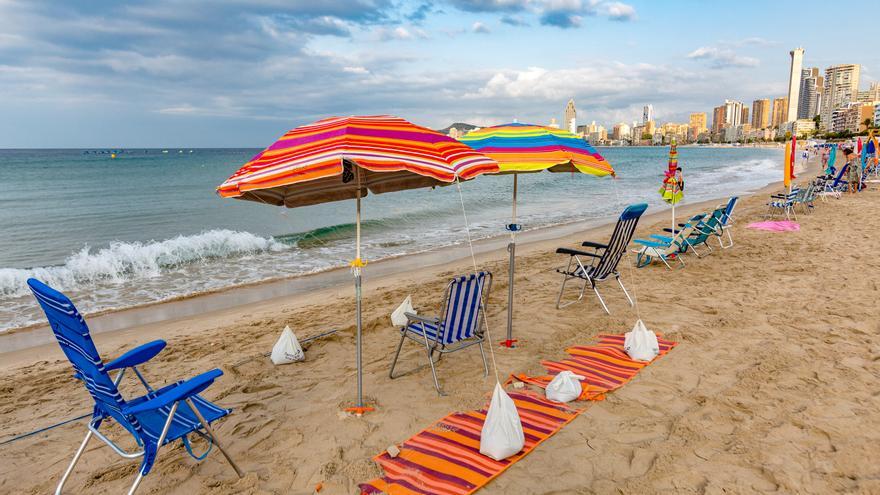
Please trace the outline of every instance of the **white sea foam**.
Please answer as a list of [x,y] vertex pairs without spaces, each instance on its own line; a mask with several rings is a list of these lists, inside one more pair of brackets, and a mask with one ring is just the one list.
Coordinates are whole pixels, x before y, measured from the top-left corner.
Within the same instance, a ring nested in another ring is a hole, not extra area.
[[34,277],[60,290],[75,290],[99,281],[124,282],[137,279],[158,277],[164,272],[190,264],[214,259],[288,249],[288,246],[270,238],[260,237],[250,233],[227,230],[213,230],[194,235],[181,236],[161,241],[143,242],[114,242],[105,248],[94,250],[87,246],[67,258],[63,265],[24,269],[0,268],[0,297],[15,297],[27,294],[26,279]]

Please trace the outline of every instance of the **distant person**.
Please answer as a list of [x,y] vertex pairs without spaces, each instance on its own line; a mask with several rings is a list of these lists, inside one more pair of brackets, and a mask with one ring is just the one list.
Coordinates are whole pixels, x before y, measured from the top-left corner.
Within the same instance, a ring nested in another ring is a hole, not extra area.
[[861,176],[861,171],[859,166],[855,159],[855,157],[852,148],[844,148],[843,151],[845,163],[845,166],[848,166],[847,171],[848,191],[851,193],[855,193],[859,191]]
[[821,154],[821,158],[823,170],[827,170],[828,166],[827,168],[829,158],[830,150],[829,148],[825,147],[824,149],[823,147]]

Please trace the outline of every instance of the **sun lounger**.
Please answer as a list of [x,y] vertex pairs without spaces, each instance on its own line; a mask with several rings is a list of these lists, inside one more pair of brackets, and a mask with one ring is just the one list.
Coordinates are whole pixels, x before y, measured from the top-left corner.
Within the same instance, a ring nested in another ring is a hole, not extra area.
[[[724,212],[721,217],[719,225],[723,233],[717,237],[721,248],[726,249],[732,247],[734,243],[732,236],[733,215],[735,207],[738,201],[738,196],[734,196],[729,199]],[[730,244],[725,245],[723,241],[723,234],[726,233]]]
[[801,193],[800,188],[793,188],[788,194],[777,194],[771,195],[771,201],[767,203],[768,209],[765,218],[776,216],[785,216],[786,220],[792,217],[797,218],[794,209],[797,199]]
[[[82,381],[94,401],[93,413],[84,439],[54,492],[59,495],[93,435],[98,437],[120,456],[130,459],[143,458],[136,478],[128,493],[133,494],[155,463],[159,448],[181,438],[189,454],[198,460],[204,458],[210,449],[199,456],[193,454],[187,437],[194,432],[218,447],[239,476],[244,476],[221,444],[210,424],[232,412],[207,401],[198,395],[212,384],[223,372],[217,368],[185,381],[176,382],[156,390],[149,385],[137,367],[155,357],[167,344],[160,340],[148,343],[127,352],[115,360],[104,363],[91,339],[88,326],[73,304],[66,296],[35,279],[29,279],[28,284],[46,315],[56,339],[75,370],[74,377]],[[105,420],[113,420],[127,430],[135,439],[140,450],[128,453],[98,430]],[[130,400],[124,399],[117,388],[129,367],[146,389],[146,395]],[[112,379],[109,373],[115,370],[119,371]]]
[[817,196],[824,200],[829,196],[833,196],[839,199],[842,193],[846,191],[848,183],[843,177],[848,168],[848,164],[845,164],[839,171],[836,177],[830,181],[826,179],[822,189]]
[[[723,234],[721,224],[722,218],[727,208],[727,204],[722,204],[717,207],[711,213],[693,217],[690,221],[696,221],[693,231],[688,237],[684,239],[685,244],[683,252],[691,251],[696,256],[700,258],[705,255],[698,251],[697,246],[704,246],[711,253],[712,249],[708,242],[711,237],[719,237]],[[658,240],[662,242],[672,242],[674,237],[654,234],[649,237],[654,240]],[[672,229],[664,229],[665,232],[673,233]],[[679,224],[679,228],[684,228],[687,224]]]
[[[485,271],[454,278],[447,286],[443,307],[440,313],[443,317],[429,317],[406,312],[408,320],[406,326],[400,328],[401,336],[391,367],[389,377],[394,379],[421,368],[420,367],[395,375],[394,372],[404,341],[408,339],[424,347],[432,373],[435,387],[439,395],[443,395],[437,376],[435,365],[444,354],[455,352],[475,345],[479,346],[484,366],[484,373],[488,375],[488,366],[482,345],[485,337],[481,328],[492,280],[492,273]],[[434,360],[435,352],[438,357]]]
[[664,236],[652,236],[650,240],[638,239],[632,241],[643,246],[635,251],[637,254],[637,266],[641,268],[646,266],[652,263],[654,259],[658,259],[665,265],[667,269],[672,269],[668,260],[677,260],[684,267],[684,262],[681,255],[688,249],[689,245],[687,240],[691,235],[699,222],[705,218],[706,214],[701,214],[694,217],[690,220],[676,233],[674,237],[668,238]]
[[[582,247],[593,248],[592,252],[567,248],[558,248],[555,253],[569,255],[568,267],[556,269],[558,273],[562,274],[563,279],[556,305],[557,309],[567,306],[582,299],[587,285],[591,286],[606,313],[610,313],[596,286],[600,283],[613,279],[617,281],[632,306],[633,302],[620,279],[617,267],[632,237],[638,221],[649,205],[643,203],[628,206],[623,212],[619,218],[608,244],[604,244],[587,241],[582,243]],[[567,282],[576,278],[583,279],[583,284],[577,300],[561,304],[564,291]],[[590,262],[584,263],[584,258],[591,258]]]

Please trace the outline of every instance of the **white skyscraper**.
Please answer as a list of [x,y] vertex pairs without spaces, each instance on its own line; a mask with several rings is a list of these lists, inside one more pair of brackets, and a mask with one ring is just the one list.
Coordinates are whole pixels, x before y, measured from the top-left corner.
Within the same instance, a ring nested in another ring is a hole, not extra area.
[[576,113],[575,105],[573,99],[570,99],[567,104],[564,113],[563,124],[564,128],[568,129],[573,134],[577,132],[577,128]]
[[790,72],[788,95],[788,105],[786,122],[791,122],[796,121],[798,117],[799,101],[799,96],[801,88],[801,82],[804,48],[796,48],[790,52],[791,59]]
[[845,107],[850,103],[856,101],[860,79],[860,64],[844,64],[829,67],[825,69],[824,89],[821,99],[821,125],[823,129],[831,129],[832,123],[832,118],[834,111]]
[[644,106],[643,111],[643,123],[646,123],[654,120],[654,116],[653,105],[649,104]]

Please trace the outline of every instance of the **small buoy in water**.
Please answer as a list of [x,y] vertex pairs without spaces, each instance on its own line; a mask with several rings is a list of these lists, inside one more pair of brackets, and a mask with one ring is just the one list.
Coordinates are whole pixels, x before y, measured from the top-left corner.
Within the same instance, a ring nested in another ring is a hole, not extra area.
[[111,159],[115,159],[116,157],[116,153],[111,153]]

